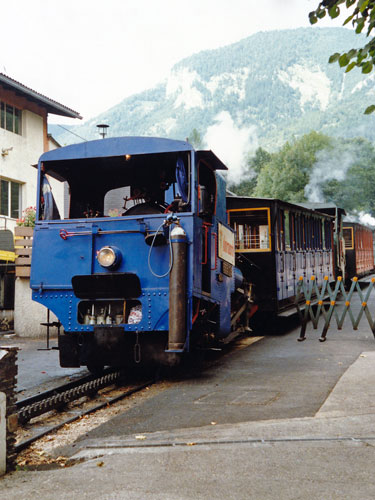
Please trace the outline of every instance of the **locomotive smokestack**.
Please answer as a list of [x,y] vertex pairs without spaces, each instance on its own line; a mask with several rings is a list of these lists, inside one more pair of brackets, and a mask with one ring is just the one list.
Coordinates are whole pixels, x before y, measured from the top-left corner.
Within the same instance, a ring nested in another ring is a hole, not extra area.
[[168,351],[179,351],[183,349],[186,341],[186,257],[187,241],[186,234],[183,228],[178,225],[173,228],[170,235],[173,254],[173,265],[170,273],[169,294],[169,324]]

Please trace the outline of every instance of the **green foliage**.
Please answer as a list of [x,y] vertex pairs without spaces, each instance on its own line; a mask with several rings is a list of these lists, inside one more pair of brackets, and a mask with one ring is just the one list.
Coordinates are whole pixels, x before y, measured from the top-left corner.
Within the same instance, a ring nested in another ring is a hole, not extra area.
[[190,144],[194,147],[195,150],[198,150],[203,149],[203,142],[202,137],[199,131],[195,128],[190,132],[190,134],[188,136],[188,140]]
[[343,139],[334,141],[334,151],[336,155],[343,151],[352,152],[353,156],[353,161],[343,180],[329,180],[322,188],[322,192],[326,201],[331,201],[340,206],[344,207],[348,212],[359,211],[364,211],[374,216],[375,214],[375,150],[373,145],[369,141],[359,138],[348,141]]
[[[356,34],[359,34],[365,31],[368,38],[375,27],[375,0],[322,0],[315,11],[310,12],[309,16],[311,25],[317,23],[318,19],[324,17],[327,12],[332,19],[338,17],[341,13],[342,6],[348,8],[353,7],[353,11],[345,20],[343,24],[345,25],[351,22]],[[333,54],[329,59],[330,64],[337,61],[341,67],[346,67],[346,72],[351,71],[355,66],[361,69],[363,74],[367,74],[372,71],[375,63],[375,37],[372,37],[363,47],[350,50],[341,54],[337,53]],[[365,109],[365,114],[371,114],[375,109],[375,107],[370,106]]]
[[296,140],[285,144],[278,153],[274,153],[271,159],[264,167],[259,174],[256,187],[254,191],[254,196],[277,198],[292,202],[301,202],[306,201],[305,192],[305,187],[309,182],[310,174],[317,159],[317,152],[322,150],[331,146],[331,140],[329,137],[317,132],[312,132]]
[[258,176],[262,170],[272,159],[272,155],[263,148],[259,147],[256,151],[254,156],[249,156],[247,159],[247,171],[244,176],[244,180],[238,184],[232,184],[228,186],[230,190],[239,196],[252,196],[256,187],[257,181]]
[[343,208],[349,213],[364,211],[375,217],[375,148],[371,142],[363,138],[345,139],[337,139],[316,132],[312,132],[290,142],[286,142],[278,152],[270,153],[261,148],[256,151],[255,155],[249,158],[247,178],[237,185],[229,187],[238,195],[277,198],[296,203],[308,201],[307,197],[308,191],[305,187],[314,185],[318,190],[321,196],[320,201],[332,202]]

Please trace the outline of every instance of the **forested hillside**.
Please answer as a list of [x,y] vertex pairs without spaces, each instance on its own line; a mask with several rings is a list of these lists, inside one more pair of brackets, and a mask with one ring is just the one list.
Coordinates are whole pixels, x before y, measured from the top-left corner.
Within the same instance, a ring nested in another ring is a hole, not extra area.
[[[318,28],[317,27],[258,33],[237,43],[215,50],[201,52],[179,62],[171,71],[167,79],[156,87],[125,99],[118,105],[80,126],[72,127],[72,131],[87,139],[98,138],[96,123],[110,124],[110,136],[129,135],[150,135],[186,139],[195,128],[203,139],[208,128],[225,119],[238,130],[244,129],[253,135],[253,143],[275,151],[286,141],[314,130],[323,132],[328,135],[343,138],[361,136],[371,140],[375,139],[375,116],[363,116],[363,109],[375,100],[373,75],[366,77],[356,70],[346,74],[336,65],[328,65],[328,58],[334,51],[341,51],[360,46],[364,39],[345,28]],[[55,126],[52,131],[61,145],[76,142],[81,139]]]

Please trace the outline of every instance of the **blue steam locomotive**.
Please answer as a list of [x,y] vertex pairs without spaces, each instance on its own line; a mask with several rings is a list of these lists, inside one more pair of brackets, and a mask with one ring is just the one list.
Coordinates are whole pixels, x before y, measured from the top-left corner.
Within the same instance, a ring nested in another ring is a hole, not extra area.
[[[226,183],[220,172],[228,169],[211,151],[195,151],[188,142],[142,137],[126,137],[92,141],[53,150],[42,155],[38,165],[38,187],[37,219],[34,236],[31,277],[32,298],[54,312],[63,326],[64,333],[59,337],[60,365],[66,367],[86,365],[93,371],[104,365],[121,365],[127,362],[154,359],[168,363],[173,362],[192,345],[226,338],[235,330],[249,303],[241,272],[235,266],[235,251],[234,232],[227,223],[226,204]],[[50,187],[49,176],[67,184],[69,196],[69,212],[67,220],[60,216]],[[233,303],[243,311],[233,319],[232,308]]]
[[[333,218],[301,207],[260,200],[228,198],[228,213],[225,177],[221,174],[228,169],[212,151],[195,151],[188,142],[146,137],[123,137],[86,142],[47,152],[41,156],[38,166],[37,220],[34,235],[30,284],[33,299],[54,312],[64,328],[59,340],[60,364],[64,367],[86,366],[94,372],[105,365],[118,366],[153,360],[168,364],[177,362],[182,354],[197,346],[202,347],[229,340],[240,332],[250,331],[249,322],[259,307],[276,314],[290,306],[301,267],[306,272],[316,266],[332,277],[332,252]],[[67,219],[58,212],[49,181],[51,177],[64,183],[69,201]],[[293,235],[286,227],[286,216],[288,226],[293,223]],[[260,302],[253,301],[258,292]],[[267,301],[272,307],[263,307]],[[275,272],[279,277],[272,281]]]

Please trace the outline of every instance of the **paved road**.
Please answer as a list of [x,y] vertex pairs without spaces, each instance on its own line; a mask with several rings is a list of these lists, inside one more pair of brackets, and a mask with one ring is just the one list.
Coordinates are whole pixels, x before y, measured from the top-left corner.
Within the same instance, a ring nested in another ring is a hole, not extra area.
[[210,367],[187,378],[178,380],[168,389],[90,432],[88,438],[121,436],[129,434],[167,430],[208,425],[213,421],[219,424],[231,424],[248,421],[292,418],[314,416],[326,399],[343,373],[357,358],[361,352],[375,350],[375,341],[368,326],[358,333],[348,329],[330,334],[326,343],[318,342],[319,332],[308,330],[306,342],[297,342],[299,330],[295,330],[283,336],[268,336],[251,345],[238,343],[229,354],[220,358]]
[[[37,339],[29,339],[12,336],[8,338],[4,336],[0,336],[0,346],[16,346],[19,348],[18,355],[18,366],[17,389],[20,399],[34,395],[36,391],[40,392],[64,383],[69,379],[73,378],[83,373],[87,373],[86,368],[74,369],[68,369],[59,367],[59,355],[57,350],[38,350],[46,348],[46,344],[45,340]],[[53,339],[50,343],[51,347],[57,345],[57,340]]]

